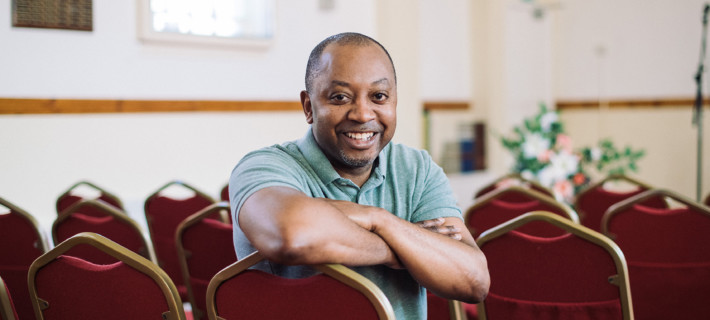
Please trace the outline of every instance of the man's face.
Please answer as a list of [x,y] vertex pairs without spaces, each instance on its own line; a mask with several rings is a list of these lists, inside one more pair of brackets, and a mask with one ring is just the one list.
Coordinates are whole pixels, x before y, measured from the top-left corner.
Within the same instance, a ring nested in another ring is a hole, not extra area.
[[312,86],[312,93],[301,92],[301,98],[308,123],[312,124],[314,136],[318,144],[336,169],[344,169],[369,168],[377,157],[379,153],[392,139],[396,126],[396,108],[397,98],[394,71],[389,59],[383,50],[375,44],[360,46],[331,44],[324,50],[320,60],[320,67]]

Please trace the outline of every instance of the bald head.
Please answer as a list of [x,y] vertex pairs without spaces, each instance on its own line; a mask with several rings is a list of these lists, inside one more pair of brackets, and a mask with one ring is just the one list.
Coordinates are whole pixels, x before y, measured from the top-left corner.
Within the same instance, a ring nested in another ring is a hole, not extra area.
[[329,37],[320,42],[312,51],[309,57],[307,65],[305,80],[306,91],[310,93],[312,92],[314,79],[317,77],[320,71],[321,63],[321,57],[325,49],[331,44],[343,46],[363,46],[376,45],[382,49],[387,56],[391,64],[395,82],[396,84],[396,74],[392,60],[392,59],[387,50],[377,41],[365,35],[358,33],[341,33]]

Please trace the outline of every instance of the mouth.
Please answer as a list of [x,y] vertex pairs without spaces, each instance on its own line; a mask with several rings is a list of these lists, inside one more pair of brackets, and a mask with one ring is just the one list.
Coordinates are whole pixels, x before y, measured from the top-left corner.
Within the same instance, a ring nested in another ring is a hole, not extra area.
[[368,141],[372,139],[376,133],[372,132],[346,132],[345,135],[348,138],[360,141]]
[[354,149],[363,150],[371,148],[374,144],[376,140],[375,137],[379,134],[376,132],[344,132],[343,135],[345,137],[345,141],[349,147]]

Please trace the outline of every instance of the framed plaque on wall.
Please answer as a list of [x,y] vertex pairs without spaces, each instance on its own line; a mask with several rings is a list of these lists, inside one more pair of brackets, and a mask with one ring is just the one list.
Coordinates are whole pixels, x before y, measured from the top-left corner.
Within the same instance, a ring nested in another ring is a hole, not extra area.
[[12,23],[13,27],[48,28],[55,29],[63,29],[89,31],[93,30],[92,0],[12,0]]

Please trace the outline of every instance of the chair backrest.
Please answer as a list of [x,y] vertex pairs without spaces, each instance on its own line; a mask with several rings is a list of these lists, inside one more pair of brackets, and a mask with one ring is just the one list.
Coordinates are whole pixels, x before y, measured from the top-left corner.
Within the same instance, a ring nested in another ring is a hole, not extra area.
[[[124,213],[113,206],[99,199],[78,201],[62,212],[53,223],[51,232],[54,243],[57,244],[80,232],[91,232],[99,234],[142,256],[147,259],[154,260],[152,251],[144,237],[139,225]],[[67,255],[77,256],[97,264],[106,264],[116,262],[114,258],[90,246],[79,246],[69,251]],[[89,216],[85,212],[93,212]]]
[[384,294],[373,282],[345,266],[332,264],[312,266],[322,273],[311,277],[299,279],[287,279],[257,270],[246,270],[263,259],[258,251],[221,270],[209,283],[207,294],[207,312],[210,320],[227,319],[395,319],[393,308]]
[[230,202],[229,195],[229,188],[228,190],[229,185],[227,184],[221,189],[220,196],[220,200],[223,201]]
[[213,219],[206,218],[222,210],[229,212],[229,206],[227,202],[221,202],[212,205],[188,217],[178,226],[176,234],[176,245],[184,283],[188,291],[188,295],[192,308],[193,319],[202,319],[206,317],[206,307],[205,300],[208,284],[217,272],[237,261],[233,240],[233,234],[232,225]]
[[2,278],[0,276],[0,320],[14,320],[19,319],[13,303],[9,290],[5,284]]
[[[710,312],[707,302],[710,298],[710,245],[710,208],[667,190],[652,189],[616,204],[609,208],[602,219],[602,229],[606,235],[613,239],[625,253],[629,268],[632,292],[634,296],[634,312],[638,319],[692,319],[705,318]],[[652,208],[638,204],[650,198],[664,196],[686,206],[671,208]]]
[[462,320],[467,319],[464,313],[464,307],[460,301],[446,299],[438,296],[432,293],[427,290],[427,320]]
[[[479,319],[633,319],[627,269],[622,251],[609,239],[590,229],[548,212],[536,211],[518,217],[485,232],[477,241],[488,262],[491,279],[491,286],[486,300],[478,305]],[[543,222],[567,231],[564,235],[553,237],[536,237],[516,230],[530,222]]]
[[[29,268],[28,283],[33,308],[37,319],[161,319],[185,319],[185,315],[178,292],[171,280],[157,265],[135,253],[98,234],[86,232],[71,237],[37,259]],[[106,265],[95,264],[77,257],[65,255],[66,252],[77,245],[90,245],[114,257],[118,262]]]
[[703,204],[710,207],[710,192],[705,198],[703,202]]
[[[5,284],[13,295],[15,309],[22,319],[31,319],[34,314],[30,301],[27,286],[27,275],[29,267],[34,260],[47,251],[47,244],[41,232],[37,222],[29,213],[0,197],[0,277],[4,278]],[[5,214],[2,206],[9,210]]]
[[[175,242],[175,236],[178,225],[185,219],[191,215],[211,205],[215,202],[210,196],[181,181],[172,181],[161,187],[147,198],[144,205],[144,210],[153,246],[159,266],[168,274],[176,285],[183,299],[187,301],[187,290],[183,282]],[[181,198],[173,197],[165,192],[171,190],[167,188],[186,191],[192,196]],[[221,216],[216,216],[217,220],[224,221]]]
[[[509,186],[511,187],[497,189],[481,197],[465,212],[464,216],[465,224],[476,239],[482,232],[511,219],[532,211],[549,211],[564,217],[576,223],[580,222],[577,215],[572,209],[550,197],[533,190],[517,186]],[[564,231],[545,223],[539,223],[535,222],[521,228],[519,231],[534,235],[545,236],[549,236],[562,235]],[[526,199],[526,202],[509,202],[501,199],[510,198],[513,193],[518,200]]]
[[[57,214],[60,215],[65,210],[75,203],[87,199],[78,194],[75,193],[76,189],[88,187],[98,193],[96,199],[99,199],[123,211],[124,209],[123,204],[118,197],[102,188],[88,181],[80,181],[69,188],[57,198],[56,205]],[[87,207],[83,213],[87,215],[102,216],[104,215],[100,212],[96,211],[91,207]]]
[[[535,181],[523,178],[520,174],[514,173],[509,173],[497,179],[491,183],[483,187],[476,192],[473,199],[477,199],[497,189],[510,187],[511,186],[517,186],[533,190],[554,198],[554,193],[549,189],[541,185]],[[518,197],[518,194],[507,194],[501,199],[510,202],[524,202],[528,199]]]
[[[579,215],[581,224],[601,233],[601,220],[603,215],[610,206],[652,188],[651,186],[630,177],[623,175],[610,175],[605,178],[588,187],[583,190],[576,196],[573,207]],[[609,182],[619,181],[635,187],[635,189],[620,191],[610,190],[605,187]],[[666,208],[667,204],[663,197],[653,197],[644,202],[643,205],[653,207]]]

